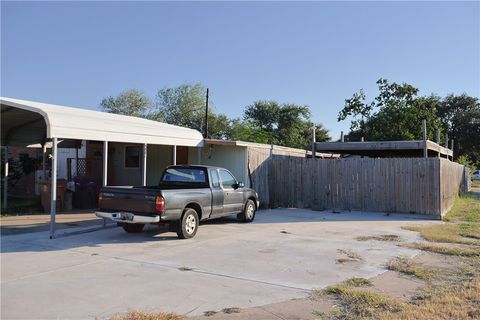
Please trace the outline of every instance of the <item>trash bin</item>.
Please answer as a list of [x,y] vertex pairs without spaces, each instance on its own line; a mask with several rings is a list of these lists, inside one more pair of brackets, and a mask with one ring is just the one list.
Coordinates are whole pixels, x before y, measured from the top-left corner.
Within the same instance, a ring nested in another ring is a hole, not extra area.
[[74,207],[80,209],[92,209],[97,207],[97,186],[98,184],[96,179],[87,177],[74,177],[75,186],[74,203]]
[[[51,185],[50,180],[46,182],[39,182],[39,186],[41,197],[41,203],[45,213],[50,213],[51,199]],[[57,179],[57,184],[56,211],[62,211],[64,208],[65,198],[65,194],[67,185],[67,181],[64,179]]]

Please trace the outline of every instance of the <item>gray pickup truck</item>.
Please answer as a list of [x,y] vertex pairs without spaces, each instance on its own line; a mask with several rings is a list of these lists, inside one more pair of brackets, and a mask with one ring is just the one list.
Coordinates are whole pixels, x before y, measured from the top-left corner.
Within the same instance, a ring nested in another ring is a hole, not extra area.
[[99,217],[115,221],[129,233],[136,233],[141,232],[146,224],[168,224],[171,231],[175,231],[180,239],[194,238],[199,225],[199,221],[234,215],[243,222],[250,222],[254,220],[256,210],[259,206],[258,194],[250,188],[245,188],[242,182],[238,182],[232,174],[226,169],[218,167],[185,165],[187,166],[170,166],[166,168],[162,175],[158,186],[122,187],[105,187],[100,190],[99,199],[99,208],[95,215]]

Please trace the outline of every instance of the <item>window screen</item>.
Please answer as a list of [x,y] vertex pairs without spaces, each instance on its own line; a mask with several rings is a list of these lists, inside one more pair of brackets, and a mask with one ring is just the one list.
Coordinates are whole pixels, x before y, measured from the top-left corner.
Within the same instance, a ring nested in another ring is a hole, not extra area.
[[139,168],[140,166],[140,156],[141,148],[138,146],[128,146],[126,147],[125,148],[125,167],[128,168]]

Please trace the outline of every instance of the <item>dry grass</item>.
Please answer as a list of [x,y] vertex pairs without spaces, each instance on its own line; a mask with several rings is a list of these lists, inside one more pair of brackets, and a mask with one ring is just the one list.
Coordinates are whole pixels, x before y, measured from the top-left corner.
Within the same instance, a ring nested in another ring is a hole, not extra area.
[[327,294],[335,297],[339,304],[339,309],[329,313],[318,314],[321,318],[326,319],[350,320],[357,319],[385,319],[406,320],[421,319],[425,320],[436,319],[480,319],[480,278],[476,278],[470,281],[465,281],[461,284],[445,286],[440,290],[435,290],[435,294],[430,295],[427,299],[409,303],[393,297],[369,291],[352,288],[342,285],[329,287],[323,291]]
[[109,320],[182,320],[185,318],[184,317],[177,315],[173,313],[167,313],[161,312],[157,313],[144,311],[129,311],[126,315],[120,316],[121,315],[114,316]]
[[411,244],[404,245],[408,247],[426,251],[442,254],[456,256],[469,257],[473,257],[480,256],[480,249],[473,247],[455,247],[436,245],[428,243],[411,243]]
[[205,317],[209,317],[214,315],[218,313],[216,311],[208,310],[210,311],[205,311],[204,314]]
[[398,299],[393,298],[388,296],[369,291],[355,289],[342,285],[325,288],[325,294],[332,295],[340,302],[339,309],[325,315],[327,319],[343,319],[347,320],[354,319],[380,319],[379,314],[386,313],[394,313],[403,310],[407,305],[407,304]]
[[348,258],[360,261],[364,259],[357,253],[352,250],[348,249],[338,249],[337,251],[338,253],[346,255]]
[[363,236],[359,236],[355,238],[358,241],[368,241],[372,240],[381,241],[389,241],[393,242],[400,241],[401,239],[398,235],[388,234],[384,234],[386,235],[381,235]]
[[422,226],[416,225],[410,225],[402,227],[403,229],[420,232],[421,236],[425,239],[433,242],[456,243],[470,245],[480,245],[480,200],[468,195],[462,195],[461,197],[457,198],[454,205],[448,214],[444,217],[444,221],[451,222],[449,223]]
[[[442,273],[431,269],[419,267],[415,262],[408,258],[398,257],[391,260],[387,265],[388,269],[417,277],[424,280],[428,279],[424,288],[408,303],[396,298],[356,288],[346,282],[340,285],[326,288],[322,293],[332,296],[338,301],[339,308],[329,313],[319,313],[318,316],[323,319],[351,320],[356,319],[383,319],[406,320],[421,319],[425,320],[436,319],[480,319],[480,247],[476,240],[480,239],[480,200],[469,197],[460,197],[445,219],[453,223],[425,226],[411,225],[403,227],[403,229],[420,232],[424,238],[431,242],[402,244],[404,246],[455,257],[458,263],[454,269],[442,269]],[[377,236],[356,238],[361,241],[373,240],[388,241],[399,241]],[[457,245],[439,245],[432,242],[443,242],[460,243]],[[319,296],[321,292],[314,292]]]
[[360,287],[373,286],[372,282],[368,279],[362,278],[354,277],[349,279],[344,282],[344,285],[351,287]]
[[228,307],[230,308],[226,308],[222,309],[222,312],[226,314],[240,313],[241,311],[241,309],[237,307]]
[[428,300],[417,305],[409,305],[409,307],[396,314],[389,313],[385,315],[385,319],[400,319],[404,320],[417,319],[480,319],[480,278],[478,278],[459,289],[442,294],[434,295]]
[[461,224],[451,223],[447,223],[445,224],[439,224],[427,226],[421,228],[420,233],[422,237],[429,241],[436,242],[454,243],[465,244],[475,244],[479,243],[477,240],[465,238],[462,234],[468,234],[470,231],[474,237],[474,229],[470,228],[470,224],[464,224],[464,232],[461,232],[460,228]]
[[387,263],[387,268],[390,270],[399,272],[403,274],[413,276],[422,279],[429,279],[433,277],[435,273],[435,270],[428,268],[419,267],[413,260],[405,257],[395,257]]

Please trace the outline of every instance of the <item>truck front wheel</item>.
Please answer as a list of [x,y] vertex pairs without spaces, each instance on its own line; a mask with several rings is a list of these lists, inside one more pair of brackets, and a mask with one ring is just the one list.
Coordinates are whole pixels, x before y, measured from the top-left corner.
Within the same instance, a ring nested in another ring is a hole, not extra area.
[[245,222],[251,222],[254,220],[256,211],[256,207],[255,203],[251,200],[249,199],[246,203],[243,212],[237,215],[237,217],[240,221]]
[[122,225],[123,229],[128,233],[138,233],[142,232],[143,228],[144,228],[144,224],[138,224],[126,223]]
[[178,226],[177,230],[177,234],[180,239],[186,239],[194,237],[197,231],[199,224],[199,220],[197,212],[193,209],[191,208],[187,208],[184,212],[181,221]]

